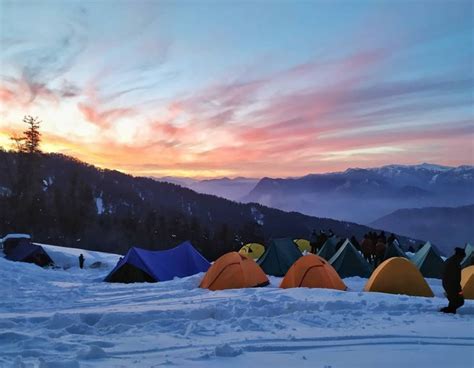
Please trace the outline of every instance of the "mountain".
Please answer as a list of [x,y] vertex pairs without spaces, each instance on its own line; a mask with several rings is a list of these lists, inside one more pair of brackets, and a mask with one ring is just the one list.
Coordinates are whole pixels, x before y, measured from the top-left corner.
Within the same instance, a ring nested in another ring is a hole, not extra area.
[[[352,223],[313,217],[294,212],[290,213],[256,204],[241,204],[210,195],[200,194],[177,185],[147,178],[130,176],[116,171],[99,169],[67,156],[56,154],[31,155],[0,151],[0,194],[0,233],[19,232],[31,233],[35,242],[55,244],[123,254],[131,245],[151,249],[166,249],[188,239],[209,259],[214,259],[226,252],[238,249],[244,243],[252,241],[265,241],[272,237],[308,237],[313,229],[331,229],[340,236],[347,237],[354,235],[361,238],[370,228]],[[408,246],[406,237],[401,239]]]
[[406,208],[436,206],[458,206],[470,204],[474,201],[474,166],[449,167],[425,163],[420,165],[390,165],[378,168],[364,169],[354,168],[341,172],[322,174],[311,174],[300,178],[282,179],[263,178],[243,200],[249,202],[255,202],[288,211],[297,211],[310,215],[334,218],[361,223],[370,223],[378,218],[401,208]]
[[459,207],[435,207],[408,209],[404,209],[398,210],[371,223],[371,226],[404,235],[421,239],[429,239],[436,243],[443,250],[449,254],[454,246],[463,246],[467,243],[474,243],[474,205],[470,205]]
[[173,183],[193,190],[199,193],[216,195],[216,196],[235,201],[238,201],[249,193],[259,181],[258,179],[239,177],[233,179],[225,177],[216,179],[198,180],[190,178],[162,177],[164,178],[154,178],[159,181]]

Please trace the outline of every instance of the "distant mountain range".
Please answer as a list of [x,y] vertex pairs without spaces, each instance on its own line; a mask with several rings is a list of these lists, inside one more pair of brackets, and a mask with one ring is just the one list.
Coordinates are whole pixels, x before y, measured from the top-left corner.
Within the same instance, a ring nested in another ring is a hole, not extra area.
[[463,246],[467,243],[474,243],[474,205],[470,205],[459,207],[434,207],[414,209],[404,209],[398,210],[369,224],[374,227],[383,229],[400,234],[421,239],[430,239],[448,254],[456,246]]
[[343,172],[320,174],[312,174],[300,178],[282,179],[263,178],[248,195],[243,198],[243,202],[256,202],[280,209],[294,211],[316,216],[321,216],[361,223],[370,223],[381,217],[399,209],[406,208],[437,206],[459,206],[474,203],[474,166],[449,167],[424,163],[420,165],[391,165],[378,168],[366,169],[349,169]]
[[[111,170],[103,170],[66,156],[55,154],[45,154],[37,156],[0,151],[0,209],[0,234],[12,232],[29,232],[35,241],[110,252],[123,253],[132,245],[150,249],[166,249],[188,239],[210,259],[214,259],[226,252],[239,249],[243,242],[265,241],[272,237],[308,238],[313,229],[331,229],[341,237],[355,236],[359,238],[372,228],[348,222],[315,217],[293,212],[286,212],[257,204],[241,204],[211,195],[199,194],[192,190],[173,184],[140,177],[135,177]],[[220,181],[250,185],[245,179]],[[402,243],[407,246],[415,242],[402,237]],[[215,185],[214,181],[206,181],[205,185]]]
[[199,193],[205,194],[209,194],[235,201],[240,201],[256,186],[260,179],[257,179],[240,177],[234,178],[227,178],[199,180],[190,178],[165,177],[161,178],[153,178],[159,181],[173,183],[193,190]]

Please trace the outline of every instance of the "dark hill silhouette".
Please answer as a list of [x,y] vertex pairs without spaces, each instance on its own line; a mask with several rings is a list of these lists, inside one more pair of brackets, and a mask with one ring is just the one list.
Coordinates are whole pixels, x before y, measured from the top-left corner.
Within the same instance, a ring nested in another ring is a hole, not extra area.
[[331,229],[341,237],[356,235],[359,239],[371,228],[351,223],[314,217],[292,212],[286,212],[251,203],[243,204],[234,202],[211,195],[200,194],[174,184],[161,182],[148,178],[130,176],[117,171],[100,169],[67,156],[56,154],[44,154],[33,157],[23,154],[0,151],[0,209],[0,234],[11,232],[26,232],[31,234],[35,241],[111,252],[124,253],[130,246],[138,246],[150,249],[165,249],[189,239],[211,260],[228,251],[238,249],[242,243],[253,241],[263,241],[272,237],[290,236],[297,238],[309,237],[312,229]]

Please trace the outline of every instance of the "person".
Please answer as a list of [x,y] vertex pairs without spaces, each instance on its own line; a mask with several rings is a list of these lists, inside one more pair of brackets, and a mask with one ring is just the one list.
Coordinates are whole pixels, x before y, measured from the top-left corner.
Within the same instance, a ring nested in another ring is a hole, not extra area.
[[442,280],[442,284],[449,302],[448,306],[441,309],[440,312],[455,314],[457,309],[464,304],[464,299],[461,284],[461,263],[466,254],[463,248],[456,247],[454,255],[449,258],[445,261],[444,270]]
[[85,259],[82,253],[81,253],[79,257],[79,264],[81,269],[85,268],[84,267],[84,263]]
[[317,248],[318,237],[315,229],[314,228],[310,237],[310,239],[311,253],[316,254],[318,249]]
[[371,238],[371,233],[369,233],[364,235],[364,238],[360,245],[361,246],[361,250],[364,256],[368,263],[372,264],[373,254],[375,254],[375,245],[372,239]]
[[375,255],[374,266],[378,266],[379,264],[383,262],[385,255],[386,249],[386,245],[383,241],[379,240],[375,246]]

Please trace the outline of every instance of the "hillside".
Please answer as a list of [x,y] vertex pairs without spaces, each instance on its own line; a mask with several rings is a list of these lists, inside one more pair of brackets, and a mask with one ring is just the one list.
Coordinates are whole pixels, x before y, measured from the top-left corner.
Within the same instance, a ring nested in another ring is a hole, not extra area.
[[442,249],[446,250],[451,249],[455,246],[464,246],[467,242],[474,243],[474,205],[470,205],[459,207],[433,207],[413,209],[406,209],[398,210],[371,223],[374,227],[421,239],[430,239],[434,242]]
[[115,171],[103,170],[62,155],[48,154],[33,157],[23,154],[0,151],[0,169],[5,175],[0,176],[0,208],[0,233],[17,232],[31,233],[35,241],[123,254],[131,245],[152,249],[166,249],[188,239],[209,259],[213,259],[250,241],[263,241],[272,237],[308,237],[313,229],[331,229],[340,236],[363,236],[370,228],[355,224],[282,211],[255,204],[241,204],[210,195],[200,194],[174,184],[159,182],[150,178],[134,177]]
[[449,167],[429,164],[413,165],[414,166],[392,165],[370,169],[349,169],[343,172],[323,174],[312,174],[300,178],[282,179],[263,178],[244,200],[251,202],[256,202],[276,208],[297,211],[310,215],[327,217],[367,224],[398,209],[405,208],[436,206],[458,206],[470,204],[474,201],[474,167],[470,166]]

